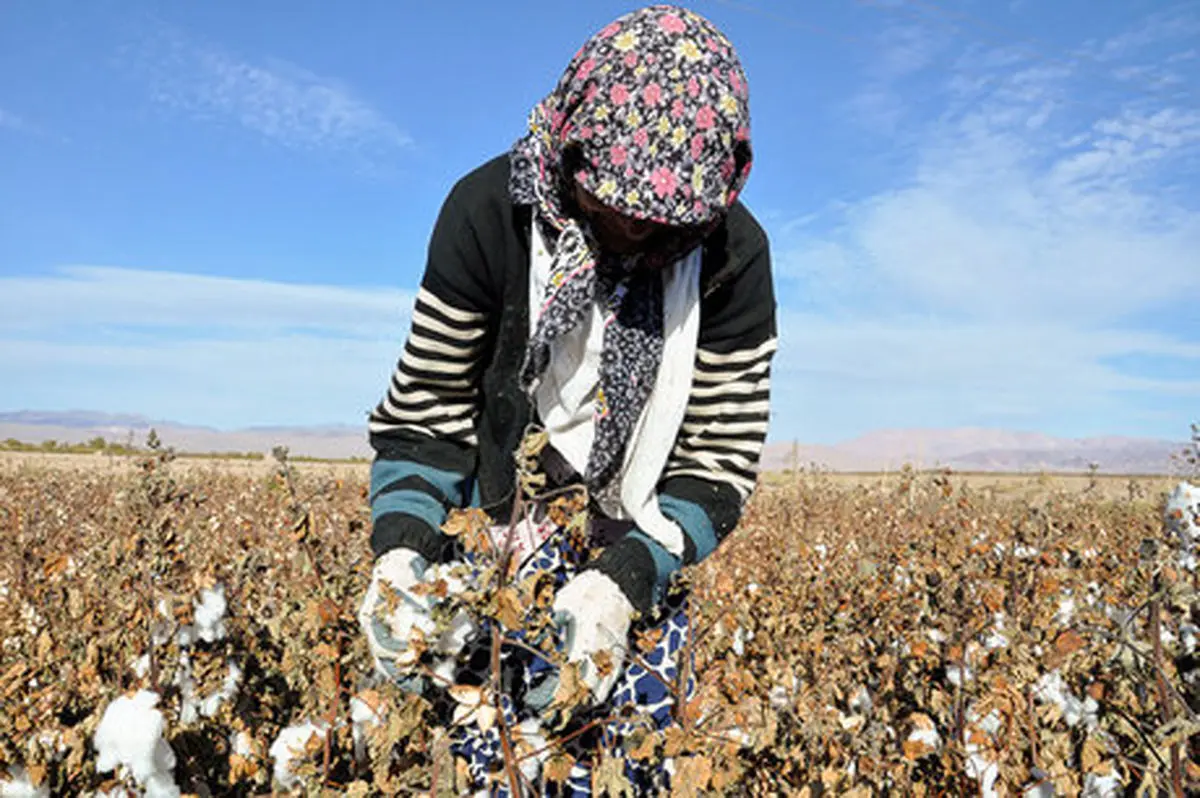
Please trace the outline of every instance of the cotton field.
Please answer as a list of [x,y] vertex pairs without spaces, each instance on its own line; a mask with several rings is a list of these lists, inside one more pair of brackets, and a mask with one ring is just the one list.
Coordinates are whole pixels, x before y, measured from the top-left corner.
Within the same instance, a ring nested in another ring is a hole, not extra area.
[[[710,560],[689,573],[697,698],[677,707],[678,727],[643,739],[631,755],[664,763],[677,795],[955,794],[1049,796],[1169,795],[1200,791],[1200,676],[1197,547],[1200,542],[1200,490],[1185,482],[1129,500],[1049,489],[1034,502],[986,495],[955,474],[908,474],[899,479],[848,486],[807,472],[771,481],[756,495],[740,527]],[[348,478],[315,470],[256,475],[213,468],[176,473],[167,457],[157,456],[138,470],[23,465],[0,472],[0,796],[142,796],[304,794],[457,793],[462,775],[443,744],[449,724],[485,722],[494,696],[478,688],[453,692],[460,711],[441,717],[428,702],[402,694],[374,674],[355,615],[369,576],[366,472]],[[518,729],[511,777],[528,784],[564,777],[570,766],[549,728]],[[595,786],[618,792],[621,773],[598,767]]]

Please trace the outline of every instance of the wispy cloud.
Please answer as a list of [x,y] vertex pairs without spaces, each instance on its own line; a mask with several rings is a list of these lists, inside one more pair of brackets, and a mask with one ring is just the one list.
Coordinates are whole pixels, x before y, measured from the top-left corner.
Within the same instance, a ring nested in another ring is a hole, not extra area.
[[0,107],[0,130],[5,130],[18,134],[44,139],[51,139],[66,143],[67,139],[48,131],[41,126],[21,115]]
[[[1200,289],[1200,112],[1160,95],[1140,95],[1120,104],[1096,100],[1096,73],[1075,65],[1036,61],[1011,50],[970,48],[946,52],[936,86],[919,99],[936,103],[924,117],[905,115],[898,132],[916,145],[907,177],[892,187],[790,231],[778,245],[781,292],[788,300],[778,380],[788,395],[802,397],[801,417],[827,420],[838,436],[897,423],[1024,425],[1067,432],[1144,432],[1176,436],[1185,432],[1200,395],[1200,375],[1200,328],[1194,312]],[[1156,17],[1134,31],[1094,46],[1114,57],[1167,32]],[[828,431],[809,427],[799,431],[807,440],[828,437]],[[902,102],[915,99],[902,82],[890,83]],[[886,73],[895,57],[883,52],[876,67]],[[865,91],[874,91],[879,72],[865,75]],[[1180,60],[1194,83],[1197,66]]]
[[927,28],[914,24],[888,26],[875,39],[877,56],[866,65],[866,81],[847,103],[847,109],[852,117],[870,129],[895,131],[905,116],[911,112],[910,98],[905,96],[906,79],[917,74],[934,62],[944,46]]
[[18,132],[32,132],[33,128],[25,119],[18,115],[0,107],[0,128],[8,129]]
[[142,412],[154,416],[215,425],[357,422],[380,396],[405,335],[413,294],[393,289],[282,283],[114,268],[72,267],[42,277],[0,277],[0,370],[7,375],[4,402],[9,407],[67,408],[84,406],[101,410]]
[[1200,16],[1197,16],[1194,4],[1179,4],[1171,8],[1164,9],[1150,14],[1132,29],[1106,39],[1087,43],[1085,50],[1101,60],[1115,60],[1138,53],[1146,48],[1167,43],[1194,44],[1196,37],[1200,35]]
[[138,47],[126,53],[128,63],[146,80],[156,101],[191,115],[198,120],[222,122],[230,120],[276,144],[292,150],[334,153],[372,159],[391,157],[412,144],[412,138],[376,106],[341,81],[279,59],[248,60],[210,44],[192,40],[178,30],[161,27]]

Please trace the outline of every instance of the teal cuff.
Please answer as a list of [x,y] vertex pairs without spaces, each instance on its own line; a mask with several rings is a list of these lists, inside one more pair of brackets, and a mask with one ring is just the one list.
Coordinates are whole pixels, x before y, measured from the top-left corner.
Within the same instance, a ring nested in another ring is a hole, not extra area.
[[400,512],[419,518],[427,523],[434,530],[439,530],[446,519],[447,512],[443,504],[429,494],[419,490],[397,490],[385,493],[377,498],[371,505],[373,523],[378,522],[379,518],[387,513]]
[[464,486],[464,477],[458,473],[435,468],[410,461],[377,459],[372,463],[370,481],[370,497],[372,501],[389,486],[399,481],[411,478],[423,480],[440,492],[447,502],[456,506],[462,506],[464,502],[463,490]]
[[652,599],[654,604],[659,604],[665,596],[667,588],[673,575],[682,568],[682,558],[674,556],[663,545],[640,530],[635,528],[627,534],[628,538],[641,542],[650,553],[654,568],[654,582],[652,586]]
[[685,560],[689,560],[688,565],[702,561],[716,549],[717,539],[714,527],[708,514],[699,504],[670,495],[660,495],[658,501],[660,509],[664,515],[678,524],[692,544],[690,553],[685,550]]

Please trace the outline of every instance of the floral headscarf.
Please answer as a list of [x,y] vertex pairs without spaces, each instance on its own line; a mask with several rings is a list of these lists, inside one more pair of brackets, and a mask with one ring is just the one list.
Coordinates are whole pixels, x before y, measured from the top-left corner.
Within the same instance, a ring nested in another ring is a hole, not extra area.
[[[595,438],[584,478],[593,490],[604,490],[618,472],[627,442],[654,384],[662,354],[662,276],[658,270],[697,246],[720,223],[737,198],[751,170],[747,80],[732,45],[714,25],[694,12],[675,6],[655,5],[621,16],[589,39],[572,60],[553,92],[531,109],[527,134],[516,142],[511,153],[510,193],[515,203],[531,205],[554,254],[550,280],[521,374],[522,386],[530,391],[548,367],[551,343],[587,319],[596,300],[604,303],[605,327],[596,410]],[[601,251],[573,200],[573,183],[623,215],[670,226],[672,234],[654,236],[652,246],[636,255],[621,257]]]

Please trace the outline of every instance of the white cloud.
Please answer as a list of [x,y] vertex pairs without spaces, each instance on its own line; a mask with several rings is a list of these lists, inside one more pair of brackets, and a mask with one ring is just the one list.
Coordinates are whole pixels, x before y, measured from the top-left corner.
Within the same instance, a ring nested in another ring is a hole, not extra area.
[[[934,102],[924,119],[907,114],[897,132],[907,142],[917,142],[907,178],[833,214],[792,226],[776,243],[781,296],[786,300],[775,385],[793,404],[799,434],[808,441],[894,425],[1027,424],[1053,432],[1126,432],[1176,435],[1185,430],[1200,396],[1200,379],[1158,377],[1150,365],[1181,364],[1162,373],[1200,374],[1200,329],[1167,321],[1193,313],[1200,290],[1200,200],[1196,179],[1200,140],[1200,111],[1142,95],[1121,106],[1097,100],[1089,88],[1094,75],[1062,64],[1032,64],[1009,51],[973,49],[949,59],[950,71],[931,92],[889,83],[899,102]],[[1154,20],[1101,51],[1115,55],[1166,33]],[[863,86],[869,97],[878,87],[877,71],[867,71]],[[896,59],[885,52],[878,68],[887,74]]]
[[34,123],[26,117],[0,107],[0,130],[6,130],[16,133],[41,139],[48,139],[66,143],[68,139],[48,131],[39,125]]
[[383,159],[413,144],[411,138],[381,111],[339,80],[317,74],[283,60],[269,59],[255,63],[235,56],[216,47],[198,43],[169,28],[163,28],[145,42],[141,50],[132,53],[131,65],[149,82],[155,100],[185,112],[201,120],[231,120],[277,144],[293,150],[328,152]]
[[1200,18],[1195,13],[1195,8],[1181,4],[1175,7],[1152,13],[1133,29],[1099,42],[1093,42],[1083,51],[1100,60],[1116,60],[1155,45],[1176,42],[1192,43],[1200,33]]
[[215,425],[357,423],[382,394],[406,333],[413,294],[389,288],[352,288],[110,268],[74,267],[43,277],[0,277],[0,372],[5,374],[4,408],[83,408],[117,412],[133,412],[187,422]]
[[137,327],[231,329],[242,333],[313,329],[346,336],[378,336],[394,328],[399,313],[411,305],[411,294],[397,289],[361,288],[292,283],[97,266],[71,266],[46,276],[0,277],[0,332],[29,332],[68,329],[73,326],[131,325]]
[[902,90],[906,81],[929,67],[944,49],[944,43],[923,26],[912,24],[886,27],[874,42],[876,57],[867,64],[867,82],[846,102],[846,110],[850,117],[869,129],[894,131],[911,112],[910,105]]
[[0,127],[18,132],[29,132],[34,128],[22,117],[10,111],[0,108]]

